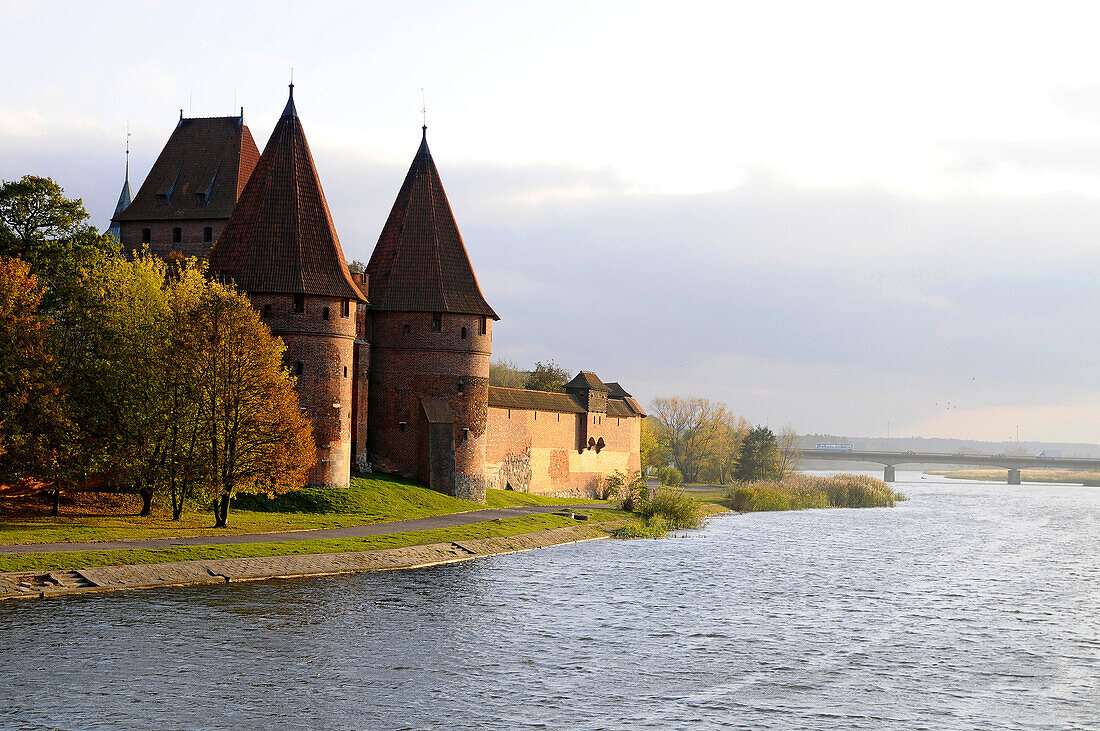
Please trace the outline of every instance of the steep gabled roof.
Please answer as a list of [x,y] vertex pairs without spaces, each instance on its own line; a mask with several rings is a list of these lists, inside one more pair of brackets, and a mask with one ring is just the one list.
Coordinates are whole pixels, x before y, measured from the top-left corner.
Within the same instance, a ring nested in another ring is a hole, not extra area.
[[482,294],[426,141],[426,126],[422,141],[386,222],[367,267],[370,279],[372,310],[412,312],[440,312],[481,315],[499,319]]
[[259,158],[259,152],[242,116],[203,118],[181,118],[132,202],[122,211],[116,213],[112,221],[182,220],[191,219],[229,218]]
[[210,269],[223,279],[230,279],[248,293],[302,294],[366,300],[354,282],[348,269],[305,135],[294,104],[292,84],[290,98],[223,232],[209,253]]
[[598,378],[595,373],[587,371],[582,371],[569,382],[562,387],[567,390],[573,389],[580,390],[593,390],[608,393],[611,389]]

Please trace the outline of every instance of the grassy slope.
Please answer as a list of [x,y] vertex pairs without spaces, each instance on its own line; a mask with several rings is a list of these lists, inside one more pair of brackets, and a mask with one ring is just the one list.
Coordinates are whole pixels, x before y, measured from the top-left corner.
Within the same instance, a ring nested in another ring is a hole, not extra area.
[[[64,570],[92,566],[124,565],[229,558],[360,551],[490,537],[502,537],[578,524],[569,518],[548,514],[541,514],[513,518],[490,520],[463,526],[359,538],[272,542],[268,543],[183,547],[148,550],[113,550],[45,553],[0,556],[0,571]],[[593,524],[630,517],[620,511],[597,510],[590,513]]]
[[[56,518],[20,515],[11,519],[0,512],[0,544],[127,540],[224,535],[343,527],[442,515],[483,509],[488,506],[457,499],[409,482],[386,476],[372,475],[353,478],[348,491],[304,490],[270,500],[246,495],[239,502],[252,509],[237,507],[230,512],[228,529],[214,529],[212,513],[190,506],[180,521],[172,521],[164,497],[156,502],[153,516],[137,517],[137,500],[132,496],[116,496],[112,509],[86,510]],[[582,503],[586,501],[548,498],[509,491],[489,490],[488,507],[496,508],[526,505]]]

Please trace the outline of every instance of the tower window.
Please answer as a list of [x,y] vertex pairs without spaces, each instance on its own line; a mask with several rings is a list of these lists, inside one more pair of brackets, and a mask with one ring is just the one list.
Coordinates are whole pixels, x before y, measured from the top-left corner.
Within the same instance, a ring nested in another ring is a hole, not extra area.
[[406,427],[407,422],[403,421],[399,421],[399,427],[400,431],[404,432]]
[[486,335],[487,331],[487,323],[488,319],[487,316],[481,316],[480,321],[480,335]]
[[467,428],[463,428],[462,431],[462,437],[463,441],[467,441],[469,437],[469,429]]
[[151,243],[151,228],[142,228],[141,239],[142,243]]
[[272,304],[265,304],[263,308],[262,315],[265,318],[270,318],[272,311]]
[[203,230],[203,240],[205,243],[209,243],[213,241],[213,236],[212,227],[207,226]]
[[345,318],[350,316],[350,299],[344,299],[341,305],[341,317]]
[[442,332],[442,313],[434,313],[432,317],[432,330],[435,332]]
[[174,243],[180,243],[182,240],[182,230],[179,226],[172,229],[172,239]]
[[295,363],[295,368],[294,372],[296,376],[301,376],[303,372],[303,364],[300,360]]
[[207,201],[207,197],[205,192],[200,192],[195,194],[195,204],[200,207],[205,205]]
[[167,194],[156,194],[156,205],[161,206],[168,204],[168,198]]
[[467,328],[462,326],[461,331],[461,339],[467,339]]
[[305,304],[304,295],[294,295],[294,313],[305,313]]
[[406,337],[409,335],[410,331],[410,326],[407,324],[403,326],[403,336]]
[[343,368],[343,377],[346,378],[348,377],[348,367],[345,365]]
[[328,307],[324,307],[322,311],[322,319],[327,321],[328,319],[329,321],[329,309]]
[[457,387],[458,394],[459,393],[464,393],[464,383],[462,382],[458,382]]

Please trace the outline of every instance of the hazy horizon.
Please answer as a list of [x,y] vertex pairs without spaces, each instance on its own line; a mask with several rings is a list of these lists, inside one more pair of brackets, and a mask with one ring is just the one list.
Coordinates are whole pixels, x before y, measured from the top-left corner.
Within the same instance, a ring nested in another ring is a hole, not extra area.
[[347,259],[367,260],[420,139],[422,86],[427,100],[428,139],[485,296],[500,315],[493,355],[525,365],[547,359],[621,383],[642,401],[673,394],[719,399],[751,420],[811,433],[902,434],[998,441],[1025,441],[1100,443],[1100,343],[1097,325],[1082,315],[1097,309],[1100,223],[1100,72],[1089,4],[1020,5],[936,3],[900,8],[873,3],[680,4],[639,3],[457,4],[426,2],[412,9],[385,4],[199,3],[200,13],[139,1],[88,5],[0,0],[0,37],[11,56],[36,60],[8,77],[0,109],[0,179],[46,174],[83,199],[97,226],[105,228],[122,183],[126,129],[132,130],[131,179],[135,192],[180,116],[226,116],[244,105],[246,122],[262,149],[283,105],[292,66],[296,99]]

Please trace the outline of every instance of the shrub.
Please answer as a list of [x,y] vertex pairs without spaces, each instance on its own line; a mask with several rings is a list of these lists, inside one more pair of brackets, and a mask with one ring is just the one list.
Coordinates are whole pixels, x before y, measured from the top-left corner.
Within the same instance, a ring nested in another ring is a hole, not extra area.
[[604,480],[603,489],[607,498],[618,502],[620,509],[630,512],[635,512],[638,505],[648,497],[649,490],[647,482],[640,472],[625,473],[617,470]]
[[752,512],[834,507],[856,508],[861,507],[893,507],[897,501],[907,500],[905,496],[892,490],[885,482],[871,476],[844,474],[828,477],[794,474],[778,482],[754,482],[729,488],[728,496],[732,509],[741,512]]
[[661,468],[658,472],[658,477],[661,484],[666,486],[677,487],[683,483],[683,474],[675,467],[667,466]]
[[683,489],[664,487],[658,489],[652,497],[647,496],[638,506],[637,512],[649,521],[661,520],[669,530],[680,530],[700,527],[704,520],[702,507],[696,499],[686,493]]

